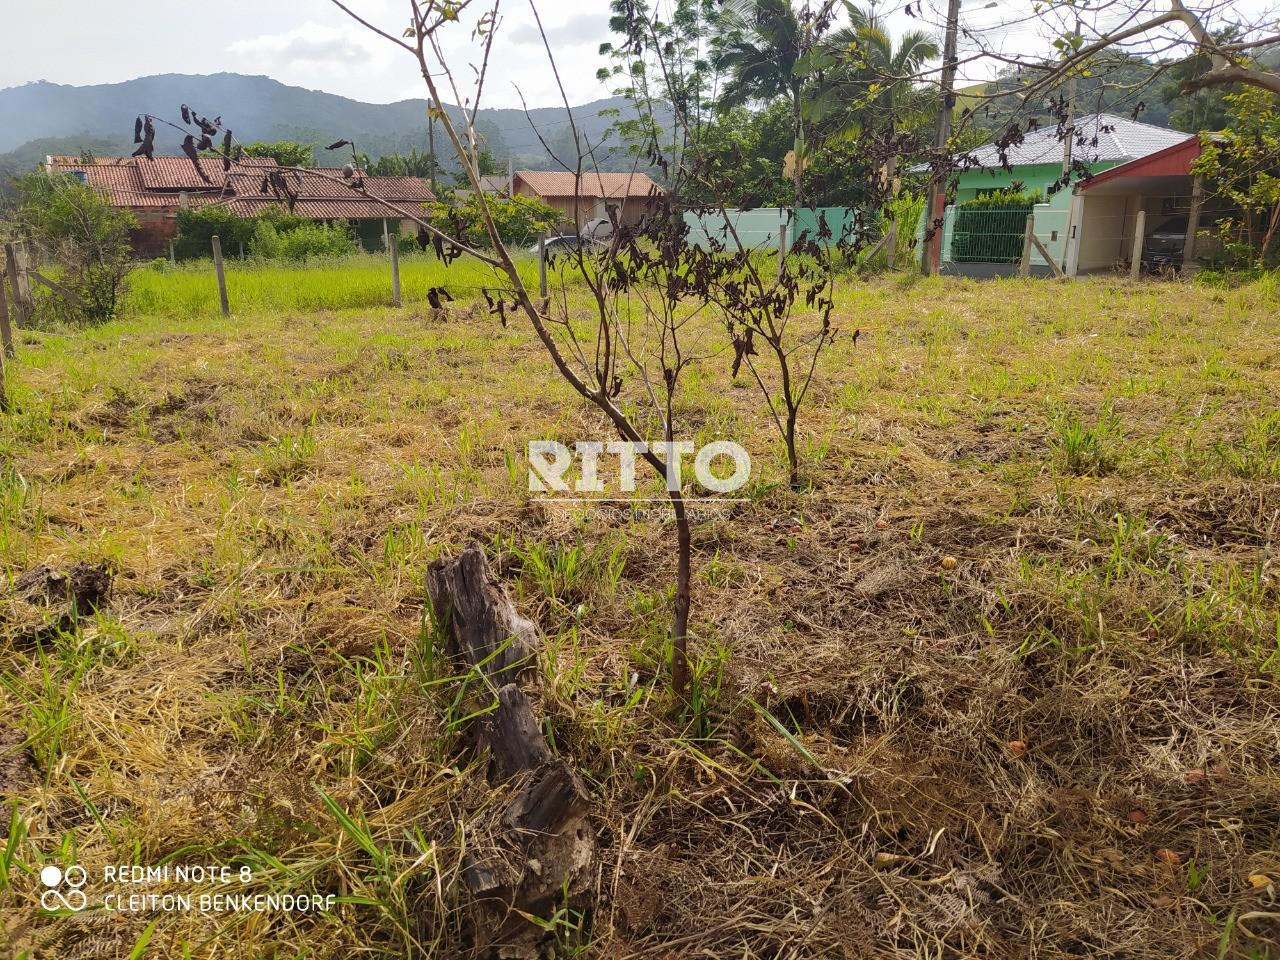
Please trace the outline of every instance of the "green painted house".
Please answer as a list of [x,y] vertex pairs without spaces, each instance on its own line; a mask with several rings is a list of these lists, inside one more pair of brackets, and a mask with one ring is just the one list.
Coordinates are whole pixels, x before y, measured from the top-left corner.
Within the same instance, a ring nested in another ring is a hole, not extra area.
[[[957,207],[987,194],[1003,192],[1015,187],[1026,193],[1041,192],[1046,202],[1034,206],[1034,231],[1059,263],[1064,257],[1073,190],[1065,188],[1049,192],[1062,175],[1064,144],[1056,124],[1027,133],[1021,143],[1008,146],[1003,154],[993,142],[966,153],[956,180],[953,204],[944,213],[939,254],[941,272],[986,276],[1011,272],[1021,250],[1024,216],[1012,217],[997,210],[966,221],[959,255],[954,249]],[[1132,160],[1143,158],[1187,140],[1188,134],[1104,113],[1076,118],[1071,157],[1084,163],[1092,176]],[[994,231],[990,248],[999,253],[988,260],[971,256],[970,251],[984,248],[973,240],[987,229]],[[1050,268],[1037,253],[1032,254],[1033,265],[1046,272]],[[924,237],[923,216],[916,237]]]
[[[955,203],[962,203],[988,193],[1006,190],[1020,182],[1028,192],[1038,190],[1049,197],[1049,187],[1061,177],[1064,149],[1057,127],[1053,125],[1026,134],[1022,142],[1007,148],[1005,156],[1011,169],[1004,169],[999,149],[991,143],[968,153],[968,162],[976,165],[959,174],[955,196]],[[1102,113],[1077,118],[1071,156],[1085,163],[1093,175],[1131,160],[1142,158],[1186,140],[1188,134],[1110,114]],[[1070,190],[1059,190],[1054,196],[1065,206],[1069,200]]]

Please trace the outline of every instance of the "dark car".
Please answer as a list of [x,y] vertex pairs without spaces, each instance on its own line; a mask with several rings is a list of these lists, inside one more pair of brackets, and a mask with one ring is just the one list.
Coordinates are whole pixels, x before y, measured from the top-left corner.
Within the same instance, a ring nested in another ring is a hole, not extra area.
[[1163,222],[1144,238],[1142,256],[1144,266],[1154,271],[1177,268],[1182,265],[1188,220],[1186,215],[1172,217]]

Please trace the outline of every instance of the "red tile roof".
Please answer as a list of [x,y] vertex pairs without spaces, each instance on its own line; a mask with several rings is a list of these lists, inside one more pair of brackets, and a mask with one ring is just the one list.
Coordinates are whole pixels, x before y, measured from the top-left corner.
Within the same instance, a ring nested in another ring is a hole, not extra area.
[[646,173],[583,173],[579,179],[574,173],[563,171],[516,171],[514,176],[517,192],[522,182],[536,194],[542,197],[570,198],[575,197],[612,199],[636,197],[640,198],[662,194],[663,190]]
[[[385,177],[363,176],[357,181],[347,181],[341,168],[314,168],[314,171],[287,171],[283,175],[291,189],[301,198],[353,199],[352,186],[357,187],[375,196],[391,200],[406,200],[422,202],[435,199],[425,180],[408,176]],[[257,172],[231,172],[229,179],[235,195],[245,197],[261,195],[263,175]]]
[[419,177],[407,176],[368,176],[364,178],[365,188],[371,194],[392,200],[411,200],[421,202],[430,201],[435,199],[427,181]]
[[[113,205],[122,207],[151,208],[179,207],[180,202],[179,193],[171,191],[156,191],[146,189],[139,171],[132,158],[120,158],[100,159],[91,164],[81,163],[78,158],[67,158],[55,157],[51,168],[58,172],[82,175],[83,180],[104,194]],[[186,199],[192,205],[200,205],[213,199],[207,192],[191,192]]]
[[[137,171],[137,180],[144,190],[207,190],[221,188],[224,177],[221,159],[203,156],[198,162],[208,181],[199,176],[192,161],[184,156],[158,156],[153,159],[126,157],[109,157],[95,158],[92,168],[117,168],[130,165]],[[78,157],[54,156],[49,159],[54,169],[86,168]],[[277,165],[272,158],[245,157],[240,162],[240,166],[267,167]]]
[[[221,160],[203,157],[199,161],[201,169],[209,180],[202,179],[197,173],[192,161],[185,157],[157,157],[151,161],[141,158],[135,160],[143,185],[148,190],[205,190],[221,188],[224,182],[223,166]],[[244,158],[239,166],[275,167],[275,161],[269,158]]]
[[[191,206],[222,202],[239,215],[251,216],[284,199],[262,191],[263,174],[276,163],[268,158],[247,158],[224,177],[220,160],[201,158],[201,166],[212,183],[201,182],[192,162],[187,157],[127,158],[97,158],[91,163],[82,163],[78,157],[57,156],[48,158],[52,171],[82,174],[86,182],[103,192],[115,206],[177,208],[183,193]],[[317,219],[371,219],[396,218],[396,212],[356,193],[344,183],[331,178],[342,178],[340,168],[316,168],[316,173],[288,171],[284,175],[298,198],[293,211],[301,216]],[[426,182],[418,177],[362,177],[361,187],[370,194],[387,199],[409,211],[434,198]]]
[[[348,199],[300,199],[294,202],[292,212],[298,216],[319,220],[376,219],[399,219],[399,213],[375,201],[363,198]],[[256,216],[272,206],[284,206],[283,201],[270,197],[251,197],[226,200],[221,203],[238,216],[246,218]],[[408,213],[418,213],[413,202],[392,200],[390,201]]]

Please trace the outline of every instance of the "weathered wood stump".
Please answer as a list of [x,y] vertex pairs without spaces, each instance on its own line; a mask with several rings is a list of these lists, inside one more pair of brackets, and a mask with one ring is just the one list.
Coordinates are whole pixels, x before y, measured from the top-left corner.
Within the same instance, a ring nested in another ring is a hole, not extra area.
[[430,565],[427,572],[428,593],[438,616],[447,624],[449,654],[477,667],[498,686],[516,680],[520,671],[533,669],[537,643],[537,630],[533,623],[520,615],[490,573],[483,551],[473,544],[452,560],[438,559]]
[[495,942],[509,938],[516,930],[537,931],[513,910],[541,915],[565,894],[580,894],[592,884],[595,837],[588,821],[588,798],[580,779],[564,759],[554,756],[543,735],[536,709],[520,684],[536,684],[537,628],[517,611],[490,571],[481,548],[473,544],[455,558],[433,561],[427,572],[427,590],[438,617],[445,626],[449,653],[482,672],[497,689],[497,706],[480,728],[480,747],[489,753],[488,780],[494,786],[509,785],[513,792],[493,825],[497,837],[491,847],[466,854],[462,878],[473,895],[491,906],[491,919],[498,922],[487,932]]

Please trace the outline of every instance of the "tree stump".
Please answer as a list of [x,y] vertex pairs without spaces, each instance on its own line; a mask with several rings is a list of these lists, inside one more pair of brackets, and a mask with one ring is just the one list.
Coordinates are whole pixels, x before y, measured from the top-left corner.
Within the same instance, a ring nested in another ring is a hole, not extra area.
[[511,602],[490,574],[483,552],[474,544],[453,560],[437,559],[427,570],[427,589],[438,617],[448,625],[448,653],[478,668],[498,686],[517,679],[520,672],[532,666],[537,644],[537,629],[531,622],[518,614]]
[[519,684],[536,678],[537,627],[517,613],[510,599],[491,575],[482,550],[474,544],[456,558],[433,561],[427,572],[428,594],[440,620],[445,627],[449,652],[484,674],[497,688],[497,707],[480,728],[480,747],[489,753],[488,779],[493,786],[509,786],[511,795],[486,825],[493,841],[465,854],[462,879],[483,910],[476,935],[517,950],[542,932],[513,911],[544,915],[568,891],[571,896],[588,890],[594,879],[595,837],[588,820],[588,797],[580,779],[565,760],[554,755],[548,745],[534,704]]

